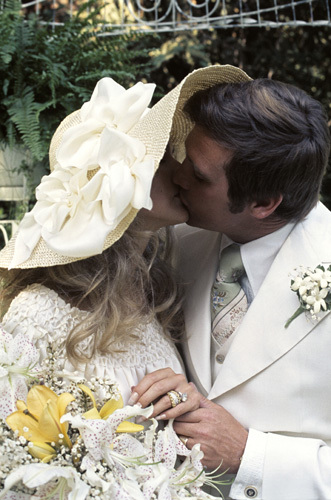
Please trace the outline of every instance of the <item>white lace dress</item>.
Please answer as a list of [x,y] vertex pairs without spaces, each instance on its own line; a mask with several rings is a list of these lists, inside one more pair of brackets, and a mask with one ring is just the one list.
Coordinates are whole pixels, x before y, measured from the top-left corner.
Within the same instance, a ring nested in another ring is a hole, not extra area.
[[[14,335],[21,333],[27,335],[40,351],[40,361],[46,358],[48,348],[51,347],[56,356],[56,364],[59,370],[65,370],[69,372],[75,372],[87,379],[98,377],[117,381],[125,404],[130,396],[132,386],[136,385],[146,374],[161,368],[170,367],[177,373],[184,373],[182,362],[176,348],[168,338],[166,338],[157,320],[142,325],[136,329],[137,338],[128,345],[118,343],[114,346],[118,352],[106,355],[97,355],[87,362],[75,368],[67,359],[65,351],[65,339],[72,328],[78,324],[90,314],[68,304],[54,291],[41,285],[35,284],[28,287],[14,298],[2,322],[4,330]],[[81,347],[84,352],[88,352],[90,343],[86,340]]]

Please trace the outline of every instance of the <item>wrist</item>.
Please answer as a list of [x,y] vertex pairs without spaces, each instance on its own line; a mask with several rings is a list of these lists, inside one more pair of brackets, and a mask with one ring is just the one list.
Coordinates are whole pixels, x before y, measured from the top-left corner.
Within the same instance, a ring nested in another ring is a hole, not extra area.
[[242,430],[244,431],[240,433],[240,436],[238,440],[237,450],[234,456],[233,466],[230,468],[229,473],[231,473],[235,474],[238,472],[245,450],[248,437],[248,431],[245,429]]

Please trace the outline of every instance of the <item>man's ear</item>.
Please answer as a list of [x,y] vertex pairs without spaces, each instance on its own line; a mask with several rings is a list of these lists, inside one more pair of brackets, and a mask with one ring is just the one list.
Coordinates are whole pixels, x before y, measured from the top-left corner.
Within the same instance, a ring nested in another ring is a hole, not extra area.
[[250,208],[251,214],[257,219],[264,219],[272,215],[277,208],[283,200],[283,195],[281,194],[276,197],[263,201],[255,202],[251,203]]

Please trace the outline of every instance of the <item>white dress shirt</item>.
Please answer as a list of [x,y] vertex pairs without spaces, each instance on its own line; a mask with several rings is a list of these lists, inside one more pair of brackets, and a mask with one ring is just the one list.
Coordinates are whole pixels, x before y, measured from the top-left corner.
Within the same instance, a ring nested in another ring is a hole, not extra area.
[[[293,228],[295,223],[289,223],[274,232],[260,238],[244,244],[240,244],[241,257],[245,268],[245,274],[239,281],[246,295],[248,306],[249,307],[257,293],[269,270],[277,254]],[[211,355],[212,383],[214,383],[236,334],[236,330],[220,348],[212,336],[211,343]],[[234,242],[223,233],[220,248],[220,255],[223,250]]]

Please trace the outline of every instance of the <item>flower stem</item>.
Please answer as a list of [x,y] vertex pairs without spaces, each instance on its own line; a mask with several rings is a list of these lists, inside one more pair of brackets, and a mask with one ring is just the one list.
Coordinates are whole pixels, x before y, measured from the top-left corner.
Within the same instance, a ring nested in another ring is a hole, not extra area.
[[305,312],[306,309],[301,306],[295,311],[295,312],[287,321],[285,325],[285,328],[289,328],[288,327],[293,320],[298,317],[301,313]]

